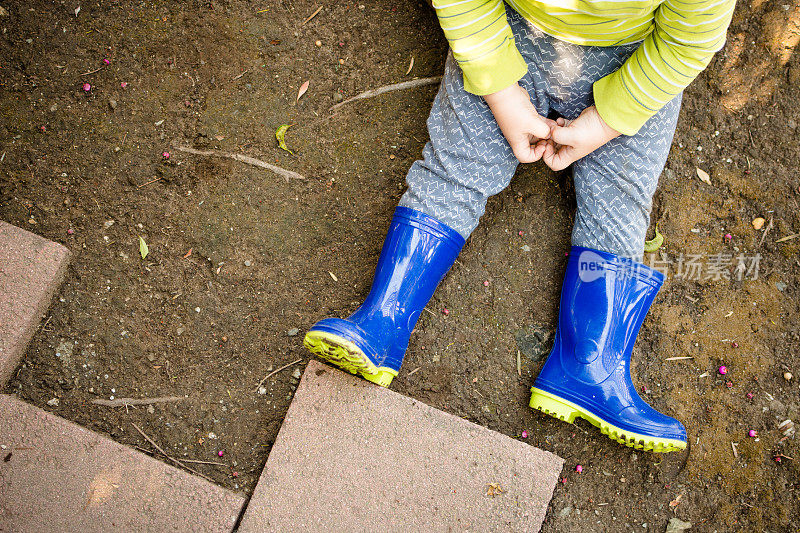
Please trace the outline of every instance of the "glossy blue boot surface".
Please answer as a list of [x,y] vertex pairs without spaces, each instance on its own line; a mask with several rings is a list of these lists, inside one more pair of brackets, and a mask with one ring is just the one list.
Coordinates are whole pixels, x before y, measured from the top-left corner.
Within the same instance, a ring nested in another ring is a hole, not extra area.
[[557,332],[554,346],[532,389],[531,406],[570,423],[577,417],[585,418],[611,438],[634,448],[664,452],[683,449],[686,445],[686,430],[680,422],[655,410],[638,395],[630,376],[631,351],[645,316],[664,280],[663,274],[644,265],[609,253],[573,246],[570,255],[562,289]]
[[370,293],[362,305],[347,319],[327,318],[316,323],[306,335],[304,343],[313,353],[352,373],[357,373],[370,380],[386,387],[397,374],[407,348],[411,332],[437,286],[451,266],[464,244],[464,238],[457,232],[439,221],[420,212],[406,207],[397,207],[381,252]]

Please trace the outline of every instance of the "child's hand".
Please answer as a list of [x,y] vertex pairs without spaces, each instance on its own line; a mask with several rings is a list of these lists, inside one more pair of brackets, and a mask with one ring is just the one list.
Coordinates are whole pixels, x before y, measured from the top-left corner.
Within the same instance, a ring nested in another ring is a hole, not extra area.
[[621,134],[606,124],[597,111],[593,104],[584,110],[574,121],[567,121],[560,117],[552,129],[549,140],[541,141],[537,147],[544,146],[542,157],[546,165],[556,171],[564,169],[577,160],[587,155]]
[[554,121],[541,117],[537,112],[531,101],[527,91],[516,83],[498,92],[483,96],[517,159],[523,163],[533,162],[539,160],[545,152],[545,145],[538,142],[549,137],[551,129],[557,125]]

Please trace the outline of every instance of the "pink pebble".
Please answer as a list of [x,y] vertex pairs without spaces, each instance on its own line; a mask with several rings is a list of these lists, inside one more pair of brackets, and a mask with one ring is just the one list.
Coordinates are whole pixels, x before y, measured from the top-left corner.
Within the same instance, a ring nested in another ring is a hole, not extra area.
[[748,431],[748,436],[753,438],[757,437],[757,433],[755,430],[752,429]]
[[575,468],[575,471],[578,473],[582,473],[583,469],[582,465],[578,464]]
[[443,315],[447,316],[448,314],[449,316],[449,309],[445,308],[442,311]]
[[88,83],[84,83],[82,87],[85,92],[89,92],[91,90],[92,86]]
[[732,236],[730,233],[726,233],[724,237],[726,241],[731,241],[733,237]]
[[489,286],[489,281],[487,280],[483,282],[484,287],[485,286]]
[[736,341],[732,342],[732,347],[734,348],[738,348],[739,346],[739,345]]
[[725,365],[721,365],[718,370],[719,374],[723,375],[727,374],[728,371],[726,366]]
[[225,451],[221,450],[216,454],[220,457],[223,457],[224,453],[224,452]]
[[528,436],[528,432],[525,430],[523,430],[521,434],[522,438],[527,438]]
[[120,83],[121,88],[126,88],[128,84],[126,84],[128,83],[123,81],[123,82]]
[[751,392],[747,392],[746,396],[748,399],[752,399],[754,396],[755,395]]
[[110,60],[108,58],[104,58],[103,61],[103,62],[105,65],[109,65],[110,64]]
[[232,477],[238,477],[239,473],[235,471],[233,472],[232,473]]
[[67,234],[69,235],[73,235],[75,233],[74,229],[70,228],[67,230]]
[[524,233],[521,229],[518,233],[519,236],[523,236],[524,234]]
[[170,157],[170,153],[165,151],[165,152],[162,153],[163,158],[165,159],[169,159]]

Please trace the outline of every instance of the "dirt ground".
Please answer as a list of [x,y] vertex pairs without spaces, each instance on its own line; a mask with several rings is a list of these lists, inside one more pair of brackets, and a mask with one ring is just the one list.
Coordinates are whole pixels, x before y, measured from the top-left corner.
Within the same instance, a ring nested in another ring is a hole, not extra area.
[[[319,318],[351,313],[366,294],[391,214],[404,188],[404,175],[428,139],[424,121],[437,88],[431,86],[391,93],[328,111],[340,98],[388,84],[441,73],[447,46],[426,3],[328,3],[306,23],[319,4],[310,1],[58,2],[3,0],[0,18],[0,218],[68,246],[75,254],[66,281],[6,391],[140,450],[154,451],[132,426],[134,422],[174,457],[225,462],[226,466],[193,465],[225,486],[249,495],[263,466],[308,356],[302,345],[303,332]],[[693,523],[692,531],[797,531],[800,527],[800,446],[777,427],[785,419],[800,420],[800,238],[777,241],[800,232],[798,123],[800,119],[800,0],[740,1],[726,47],[687,92],[675,141],[652,214],[666,243],[654,258],[671,260],[668,279],[643,327],[634,357],[634,379],[653,406],[682,420],[690,433],[687,451],[665,455],[635,452],[610,441],[586,424],[566,425],[529,409],[529,391],[552,337],[574,206],[569,186],[539,163],[522,167],[507,191],[491,199],[483,220],[420,320],[395,390],[566,458],[543,531],[663,531],[672,516]],[[303,174],[308,180],[289,179],[236,161],[179,152],[181,146],[246,154]],[[188,395],[185,401],[128,409],[91,405],[95,398]],[[292,123],[285,139],[293,155],[277,148],[275,129]],[[139,255],[139,236],[150,246],[146,260]],[[299,86],[308,79],[309,91],[296,103]],[[710,174],[710,185],[697,178],[698,167]],[[750,222],[758,216],[767,221],[759,231]],[[258,385],[268,372],[289,366]]]

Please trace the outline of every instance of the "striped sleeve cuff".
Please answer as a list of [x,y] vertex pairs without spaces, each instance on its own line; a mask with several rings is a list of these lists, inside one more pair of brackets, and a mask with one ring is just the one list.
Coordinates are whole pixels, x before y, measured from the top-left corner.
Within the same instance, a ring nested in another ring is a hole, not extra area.
[[595,82],[593,86],[593,91],[596,108],[602,119],[612,128],[624,135],[635,135],[646,121],[658,111],[643,104],[628,88],[620,70],[604,77]]
[[475,95],[487,95],[509,87],[523,77],[528,71],[527,64],[515,46],[512,36],[508,36],[496,49],[485,55],[472,59],[460,61],[456,58],[463,73],[465,90]]

